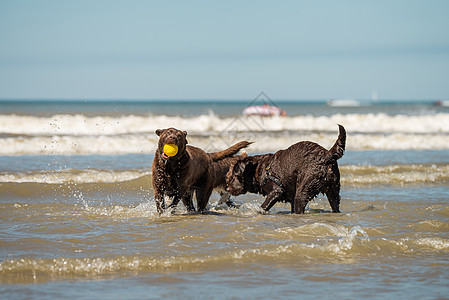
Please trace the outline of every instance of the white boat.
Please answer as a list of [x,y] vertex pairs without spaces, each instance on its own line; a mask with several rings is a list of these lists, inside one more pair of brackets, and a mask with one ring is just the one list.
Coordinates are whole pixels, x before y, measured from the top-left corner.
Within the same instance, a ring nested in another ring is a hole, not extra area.
[[329,100],[328,103],[329,106],[338,107],[356,107],[361,106],[361,103],[358,101],[354,99],[338,99],[334,100]]
[[243,111],[243,115],[249,115],[268,116],[285,116],[286,112],[280,108],[276,106],[266,104],[264,105],[250,106],[246,107]]

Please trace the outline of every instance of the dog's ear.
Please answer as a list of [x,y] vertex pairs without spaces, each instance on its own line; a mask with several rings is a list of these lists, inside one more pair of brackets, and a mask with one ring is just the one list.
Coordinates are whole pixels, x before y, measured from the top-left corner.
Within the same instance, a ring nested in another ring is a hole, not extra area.
[[239,163],[239,168],[242,172],[242,174],[245,170],[248,164],[248,162],[244,160],[241,160]]
[[188,133],[186,132],[188,131],[184,131],[181,133],[183,133],[185,141],[185,144],[188,144],[188,141],[186,137]]
[[234,176],[236,172],[236,171],[240,170],[241,162],[240,158],[239,160],[232,162],[228,170],[227,176],[229,179],[231,175]]
[[164,129],[157,129],[155,132],[157,136],[159,136],[166,130]]
[[249,161],[246,161],[245,166],[245,172],[247,172],[254,167],[254,165],[251,160],[247,160]]
[[244,176],[249,178],[254,177],[257,166],[257,164],[255,164],[252,158],[253,157],[247,156],[244,160],[243,158],[242,166],[243,164],[244,168],[242,168],[242,173]]
[[238,155],[238,159],[233,165],[234,172],[235,171],[239,170],[239,173],[243,174],[249,161],[248,156],[246,153],[242,153],[239,157]]

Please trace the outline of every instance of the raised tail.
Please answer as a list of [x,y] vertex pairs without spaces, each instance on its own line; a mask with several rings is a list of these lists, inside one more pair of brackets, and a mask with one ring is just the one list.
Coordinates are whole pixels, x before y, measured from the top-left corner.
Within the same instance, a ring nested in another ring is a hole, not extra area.
[[209,153],[208,154],[214,162],[222,159],[228,157],[232,156],[239,152],[241,149],[245,148],[251,144],[253,144],[251,142],[243,141],[242,141],[224,150],[219,152]]
[[340,159],[343,155],[345,150],[346,138],[346,133],[345,129],[342,125],[338,125],[339,127],[339,135],[335,143],[332,148],[328,151],[328,158],[331,159],[336,160]]

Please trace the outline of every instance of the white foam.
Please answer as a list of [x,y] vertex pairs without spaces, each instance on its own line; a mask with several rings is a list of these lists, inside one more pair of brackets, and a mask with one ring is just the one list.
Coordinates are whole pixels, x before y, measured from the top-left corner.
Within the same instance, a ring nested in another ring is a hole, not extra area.
[[[239,140],[247,139],[255,142],[248,150],[254,152],[270,152],[285,148],[299,141],[310,140],[318,143],[327,148],[332,146],[338,134],[337,124],[343,124],[348,132],[347,149],[357,150],[370,149],[400,150],[411,149],[449,149],[448,137],[449,133],[449,114],[442,114],[414,116],[398,115],[392,116],[380,113],[378,114],[337,114],[330,116],[314,116],[270,117],[266,118],[250,117],[221,118],[213,114],[203,115],[188,118],[162,115],[141,116],[129,115],[118,117],[101,116],[89,117],[82,115],[56,115],[52,117],[44,117],[9,115],[0,115],[0,155],[43,154],[111,154],[138,153],[153,153],[157,145],[158,138],[154,133],[155,129],[173,127],[188,131],[189,143],[207,150],[213,150],[225,147]],[[269,143],[265,142],[269,138]]]
[[[91,206],[87,203],[83,203],[85,212],[92,216],[108,216],[109,218],[118,219],[141,218],[154,218],[159,217],[157,212],[155,202],[151,201],[141,203],[134,207],[128,206],[117,205],[103,206]],[[171,217],[171,211],[163,214],[164,217]]]
[[442,113],[438,114],[413,116],[401,115],[390,116],[379,112],[379,114],[337,114],[330,116],[317,116],[269,117],[264,118],[250,117],[221,118],[213,114],[203,115],[188,118],[177,116],[156,115],[152,116],[141,116],[129,115],[118,117],[101,116],[89,117],[82,115],[56,115],[52,117],[42,117],[11,115],[0,115],[0,133],[32,135],[111,135],[150,132],[160,128],[174,127],[196,133],[213,132],[218,133],[224,130],[233,128],[242,131],[266,131],[299,130],[337,131],[336,124],[343,124],[348,131],[356,132],[409,133],[449,133],[449,114]]
[[[341,181],[343,185],[385,184],[403,184],[424,183],[428,182],[435,183],[446,183],[449,179],[449,165],[443,164],[437,165],[414,164],[410,165],[365,166],[361,165],[345,165],[340,167],[342,174]],[[86,169],[82,170],[66,169],[60,170],[50,170],[19,172],[0,172],[0,182],[28,183],[26,182],[54,184],[75,183],[112,183],[128,181],[151,175],[151,169],[133,170],[108,170]],[[239,211],[243,214],[252,215],[261,213],[259,204],[249,203],[245,203]],[[313,231],[317,230],[316,226],[328,226],[326,225],[314,224]],[[307,226],[301,229],[306,230]]]
[[421,238],[416,241],[416,244],[423,246],[429,247],[438,250],[449,250],[449,241],[439,238]]
[[109,183],[120,182],[135,179],[152,173],[149,171],[113,171],[91,170],[88,169],[84,170],[76,170],[67,169],[63,170],[51,171],[11,172],[0,172],[0,182],[7,182],[24,183],[28,182],[52,184],[75,183]]
[[343,175],[342,175],[341,180],[342,184],[358,184],[397,183],[401,184],[414,183],[419,183],[432,182],[430,183],[447,182],[449,179],[449,165],[445,164],[434,165],[422,164],[413,164],[409,165],[398,165],[376,166],[351,165],[341,166],[340,169]]

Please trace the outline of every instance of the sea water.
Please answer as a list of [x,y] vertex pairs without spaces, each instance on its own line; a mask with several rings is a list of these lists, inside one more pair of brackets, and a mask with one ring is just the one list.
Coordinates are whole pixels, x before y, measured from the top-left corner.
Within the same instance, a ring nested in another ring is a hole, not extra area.
[[[245,117],[240,112],[252,101],[194,102],[113,102],[55,101],[25,102],[3,101],[0,105],[0,293],[3,299],[37,298],[174,298],[241,299],[245,298],[356,299],[363,297],[371,299],[399,298],[446,299],[449,291],[449,109],[424,102],[389,102],[363,105],[358,107],[329,107],[323,102],[282,102],[276,103],[288,112],[286,117]],[[157,214],[151,184],[151,165],[157,141],[154,129],[172,127],[188,131],[188,143],[214,152],[242,139],[255,142],[246,150],[249,154],[273,152],[302,140],[312,140],[329,149],[338,135],[338,123],[347,129],[347,151],[339,162],[341,174],[341,214],[333,214],[325,196],[320,195],[310,203],[304,215],[291,215],[289,205],[278,203],[266,215],[259,212],[264,196],[251,194],[235,197],[236,209],[218,205],[219,195],[213,192],[206,214],[188,213],[181,203],[175,213]]]

